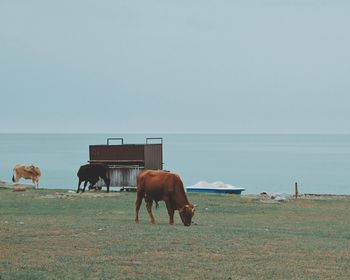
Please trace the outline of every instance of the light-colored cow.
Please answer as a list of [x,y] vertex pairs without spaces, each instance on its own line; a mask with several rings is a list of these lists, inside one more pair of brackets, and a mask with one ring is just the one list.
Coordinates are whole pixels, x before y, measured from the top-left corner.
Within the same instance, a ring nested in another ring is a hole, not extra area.
[[17,164],[13,169],[13,174],[12,181],[15,183],[17,183],[22,176],[25,179],[31,179],[34,184],[35,184],[38,189],[39,185],[39,179],[41,175],[41,171],[40,171],[39,167],[33,165],[29,165]]

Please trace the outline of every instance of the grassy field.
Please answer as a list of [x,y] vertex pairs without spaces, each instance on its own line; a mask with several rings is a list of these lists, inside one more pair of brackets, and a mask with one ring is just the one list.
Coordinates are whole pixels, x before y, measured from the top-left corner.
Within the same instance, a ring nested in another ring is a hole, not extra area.
[[82,195],[76,195],[65,190],[28,190],[24,192],[15,192],[0,189],[0,279],[350,279],[350,198],[301,199],[284,202],[275,202],[267,198],[242,196],[190,194],[189,200],[199,205],[194,219],[195,224],[190,227],[183,227],[177,212],[174,226],[169,226],[167,213],[164,203],[160,203],[160,208],[154,211],[157,224],[151,225],[143,202],[140,213],[140,224],[134,224],[134,209],[135,193],[86,193]]

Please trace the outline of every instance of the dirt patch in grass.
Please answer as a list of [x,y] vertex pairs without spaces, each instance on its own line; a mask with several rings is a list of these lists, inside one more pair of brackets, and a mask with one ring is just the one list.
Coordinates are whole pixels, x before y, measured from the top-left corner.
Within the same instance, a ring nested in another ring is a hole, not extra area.
[[41,195],[34,198],[39,199],[57,199],[57,198],[61,199],[65,199],[84,198],[97,198],[114,197],[119,196],[122,194],[119,192],[108,192],[110,193],[104,192],[90,192],[78,193],[71,191],[69,192],[54,192],[56,193]]

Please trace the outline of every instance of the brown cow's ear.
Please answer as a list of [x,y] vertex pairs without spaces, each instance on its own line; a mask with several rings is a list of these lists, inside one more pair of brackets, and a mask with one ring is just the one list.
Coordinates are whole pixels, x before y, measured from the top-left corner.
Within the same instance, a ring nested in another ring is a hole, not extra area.
[[192,213],[192,216],[195,210],[192,204],[191,205],[187,205],[185,206],[185,210],[186,210],[188,214]]

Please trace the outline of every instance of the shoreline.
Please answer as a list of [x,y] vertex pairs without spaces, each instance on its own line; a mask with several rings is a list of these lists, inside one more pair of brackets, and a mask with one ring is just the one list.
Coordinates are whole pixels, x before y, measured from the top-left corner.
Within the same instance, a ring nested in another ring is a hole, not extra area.
[[[270,193],[272,194],[266,193],[261,193],[259,194],[246,194],[236,195],[238,196],[247,197],[251,196],[258,197],[271,197],[280,195],[284,195],[291,199],[314,198],[350,198],[350,194],[342,194],[320,193],[309,193],[299,194],[298,198],[294,198],[294,194],[284,193]],[[8,182],[0,180],[0,189],[10,189],[19,191],[19,190],[23,191],[27,189],[31,189],[35,190],[36,189],[34,185],[29,184],[25,184]],[[39,187],[38,190],[47,190],[58,191],[56,190],[65,191],[71,191],[74,189],[56,187],[58,188],[43,188]],[[95,190],[93,191],[86,190],[86,192],[97,193],[99,192]],[[110,192],[121,192],[114,190],[112,188]],[[100,193],[106,192],[104,191],[100,191]]]

